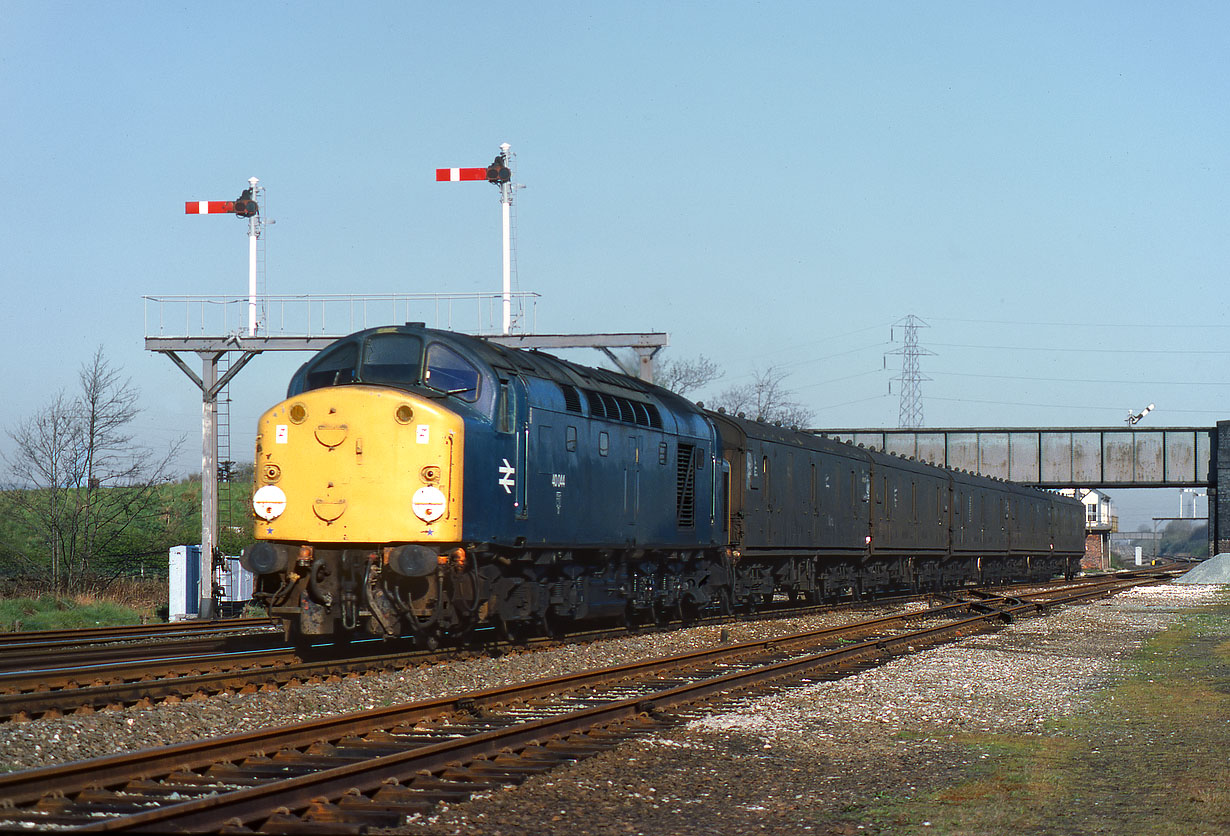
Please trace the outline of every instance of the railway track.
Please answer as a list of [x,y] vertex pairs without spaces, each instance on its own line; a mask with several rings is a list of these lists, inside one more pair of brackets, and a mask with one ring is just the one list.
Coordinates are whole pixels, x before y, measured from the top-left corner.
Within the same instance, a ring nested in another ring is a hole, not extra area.
[[123,642],[188,639],[257,630],[275,630],[276,626],[274,619],[263,618],[236,618],[201,621],[182,621],[156,624],[0,633],[0,658],[14,650],[27,649],[57,650]]
[[[14,640],[6,653],[0,640],[0,721],[58,717],[68,713],[137,706],[144,707],[163,701],[232,693],[248,693],[445,661],[472,652],[488,652],[497,645],[494,639],[474,647],[427,651],[406,642],[376,640],[336,648],[325,646],[313,649],[307,659],[304,650],[287,646],[267,620],[237,619],[184,629],[182,625],[153,625],[172,639],[154,644],[92,644],[127,634],[139,635],[137,628],[121,628],[108,634],[106,630],[62,631],[62,635],[24,643]],[[758,613],[707,619],[704,623],[719,623],[748,618],[788,618],[835,608],[831,605],[763,609]],[[590,641],[625,634],[622,628],[587,630],[556,638],[543,636],[518,645],[531,648],[566,641]],[[1000,587],[995,590],[964,590],[963,595],[1001,595],[1012,589],[1067,589],[1091,582],[1086,580]],[[836,606],[851,609],[937,597],[924,595],[888,597]],[[680,624],[670,623],[642,629],[672,629]],[[257,632],[235,633],[237,627],[257,627]],[[1153,577],[1159,571],[1153,568],[1142,574]],[[1130,577],[1141,573],[1121,573],[1114,577]]]
[[271,647],[282,642],[282,632],[267,618],[232,618],[228,621],[208,622],[191,622],[193,627],[187,628],[177,625],[154,625],[149,627],[165,627],[159,631],[147,627],[138,632],[129,633],[123,629],[103,628],[81,631],[85,636],[75,636],[75,631],[47,631],[51,636],[21,633],[0,633],[0,672],[47,669],[49,660],[71,659],[77,668],[98,665],[133,663],[137,661],[214,653],[233,653],[246,649]]
[[461,800],[476,791],[516,782],[561,762],[583,758],[629,736],[701,714],[712,701],[774,689],[784,683],[841,677],[905,653],[990,629],[1020,616],[1113,593],[1160,577],[1113,578],[1074,589],[1045,591],[1027,598],[987,594],[975,600],[941,603],[929,610],[903,613],[766,640],[719,646],[675,656],[214,739],[0,776],[0,828],[44,827],[84,832],[121,831],[144,832],[360,832],[365,826],[393,826],[443,800]]

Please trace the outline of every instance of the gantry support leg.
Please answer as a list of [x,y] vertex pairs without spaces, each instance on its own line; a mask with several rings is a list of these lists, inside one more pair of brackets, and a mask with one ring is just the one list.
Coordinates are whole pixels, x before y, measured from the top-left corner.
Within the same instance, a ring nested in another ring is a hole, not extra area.
[[212,596],[214,555],[218,548],[218,446],[217,397],[234,376],[260,351],[243,351],[239,359],[222,378],[218,378],[218,364],[228,351],[197,351],[202,363],[202,371],[199,376],[173,351],[163,351],[202,391],[202,460],[201,481],[202,489],[199,612],[199,618],[206,619],[214,617]]

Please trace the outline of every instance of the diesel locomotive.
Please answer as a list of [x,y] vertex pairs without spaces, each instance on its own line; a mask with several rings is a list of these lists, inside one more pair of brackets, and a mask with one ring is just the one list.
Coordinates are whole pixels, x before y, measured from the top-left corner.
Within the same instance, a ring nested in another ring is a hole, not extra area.
[[763,605],[778,596],[810,601],[900,590],[929,590],[1076,574],[1084,546],[1083,505],[1059,495],[887,455],[808,433],[704,409],[663,388],[610,371],[413,323],[359,331],[322,350],[295,373],[284,400],[261,416],[256,443],[255,542],[244,551],[243,564],[258,576],[256,598],[298,638],[413,635],[428,646],[484,625],[514,636],[596,619],[636,621]]

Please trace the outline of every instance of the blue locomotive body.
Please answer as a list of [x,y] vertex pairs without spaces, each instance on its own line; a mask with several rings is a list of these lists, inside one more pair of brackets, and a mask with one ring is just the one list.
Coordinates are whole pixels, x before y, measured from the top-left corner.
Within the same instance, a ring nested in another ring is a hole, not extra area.
[[261,577],[259,597],[295,631],[317,635],[365,628],[374,634],[413,633],[428,641],[486,623],[519,632],[595,618],[636,619],[758,605],[780,595],[811,600],[890,590],[918,589],[1075,573],[1084,546],[1080,504],[1066,498],[873,452],[806,433],[705,410],[666,390],[630,377],[473,337],[411,324],[357,332],[320,352],[293,376],[286,400],[263,415],[257,446],[257,542],[244,559]]
[[714,544],[713,463],[717,448],[714,429],[699,409],[674,396],[632,379],[578,366],[548,355],[514,352],[473,339],[474,355],[492,368],[500,390],[492,416],[476,414],[466,417],[467,452],[463,525],[465,540],[504,546],[555,549],[657,549]]

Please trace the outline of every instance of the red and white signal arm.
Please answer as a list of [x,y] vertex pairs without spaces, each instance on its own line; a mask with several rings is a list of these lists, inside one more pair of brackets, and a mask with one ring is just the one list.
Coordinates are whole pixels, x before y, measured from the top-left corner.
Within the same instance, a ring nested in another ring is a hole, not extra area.
[[427,485],[416,490],[412,498],[412,509],[415,516],[427,523],[433,522],[443,517],[447,509],[447,499],[444,493],[438,488],[432,485]]
[[186,214],[233,214],[235,211],[235,201],[187,201],[185,207]]
[[436,182],[483,181],[487,180],[487,169],[483,167],[469,167],[465,168],[436,168]]

